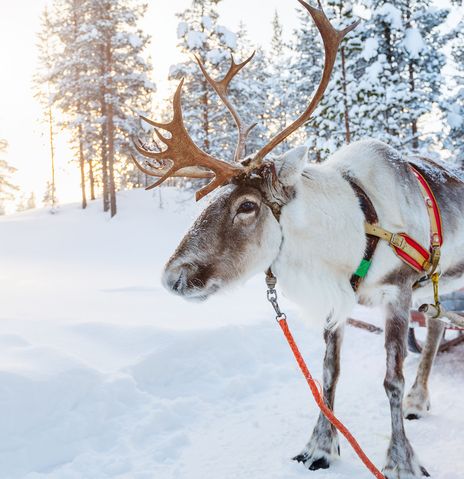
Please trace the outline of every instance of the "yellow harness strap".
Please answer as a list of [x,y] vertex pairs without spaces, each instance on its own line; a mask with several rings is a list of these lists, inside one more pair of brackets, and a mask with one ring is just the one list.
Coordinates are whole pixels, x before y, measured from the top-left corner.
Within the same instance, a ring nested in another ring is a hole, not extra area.
[[[393,249],[394,253],[398,256],[397,249],[402,251],[414,260],[421,266],[422,270],[428,273],[432,271],[432,264],[429,262],[430,254],[425,255],[418,250],[409,245],[404,236],[399,233],[393,233],[378,226],[365,223],[365,232],[370,235],[375,236],[387,241]],[[408,262],[408,265],[419,271],[417,267]],[[401,259],[405,259],[401,257]]]

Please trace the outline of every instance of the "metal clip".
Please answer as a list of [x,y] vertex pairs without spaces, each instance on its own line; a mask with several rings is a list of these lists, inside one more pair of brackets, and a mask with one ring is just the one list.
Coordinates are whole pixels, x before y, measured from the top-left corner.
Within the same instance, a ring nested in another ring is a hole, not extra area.
[[431,278],[433,286],[434,298],[435,306],[437,310],[437,314],[432,319],[436,319],[440,317],[441,313],[441,307],[439,299],[439,278],[440,276],[438,272],[436,272],[432,274]]
[[278,321],[286,319],[286,315],[281,311],[279,306],[277,292],[275,288],[277,282],[277,278],[269,270],[266,275],[266,283],[268,288],[267,293],[267,300],[270,302],[274,309],[276,314],[276,320]]
[[276,320],[278,321],[284,319],[286,319],[286,315],[280,309],[280,308],[277,297],[277,293],[275,289],[268,289],[267,294],[267,298],[269,302],[270,302],[274,309],[276,314]]

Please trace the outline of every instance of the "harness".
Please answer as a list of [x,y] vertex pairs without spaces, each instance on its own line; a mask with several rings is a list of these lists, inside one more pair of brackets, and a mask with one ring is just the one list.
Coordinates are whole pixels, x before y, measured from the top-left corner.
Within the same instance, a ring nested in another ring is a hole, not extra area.
[[358,268],[349,281],[355,292],[369,270],[379,239],[387,241],[396,255],[404,262],[416,271],[426,274],[412,288],[418,287],[421,283],[430,279],[434,282],[434,286],[438,287],[438,275],[437,270],[439,263],[443,237],[441,216],[438,204],[432,190],[425,178],[416,167],[409,164],[409,167],[417,180],[426,206],[430,224],[430,246],[429,251],[405,232],[393,233],[381,227],[378,223],[378,217],[374,206],[365,191],[351,178],[345,178],[350,184],[359,200],[361,208],[365,216],[365,230],[367,242],[364,256]]

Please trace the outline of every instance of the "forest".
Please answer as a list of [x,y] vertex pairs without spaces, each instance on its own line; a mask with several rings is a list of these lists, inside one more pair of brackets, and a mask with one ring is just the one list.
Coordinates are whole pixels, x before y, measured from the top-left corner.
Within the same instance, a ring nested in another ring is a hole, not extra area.
[[[346,26],[359,16],[362,24],[343,43],[329,88],[311,121],[281,147],[281,151],[298,144],[310,146],[311,161],[320,162],[344,144],[365,137],[374,137],[400,149],[403,153],[426,155],[460,163],[464,157],[464,22],[455,22],[453,12],[462,5],[461,1],[442,2],[440,7],[432,1],[401,0],[397,2],[378,0],[347,1],[331,0],[323,2],[327,15],[340,26]],[[171,98],[157,98],[153,74],[158,64],[146,53],[152,37],[140,25],[148,6],[140,0],[55,0],[43,10],[37,41],[39,64],[34,80],[35,94],[43,109],[43,121],[47,126],[50,157],[50,176],[42,202],[54,212],[57,206],[54,154],[56,139],[66,133],[72,152],[70,163],[80,171],[81,206],[85,209],[89,201],[101,198],[103,210],[113,216],[117,213],[117,191],[147,186],[147,178],[135,167],[130,158],[134,154],[133,139],[140,138],[149,150],[159,148],[148,125],[139,119],[141,115],[158,120],[168,120],[172,114]],[[177,46],[183,55],[183,61],[172,64],[169,74],[172,94],[181,79],[185,78],[183,105],[186,126],[198,146],[208,153],[231,162],[235,133],[232,122],[194,60],[194,55],[199,56],[212,76],[218,78],[228,69],[230,54],[239,62],[255,52],[253,60],[232,84],[230,96],[248,122],[258,123],[250,135],[246,153],[252,154],[274,133],[280,130],[304,109],[322,72],[323,58],[320,39],[316,29],[303,10],[299,8],[300,26],[287,35],[277,10],[272,23],[273,36],[262,46],[250,42],[245,22],[232,32],[218,13],[219,0],[193,0],[190,8],[178,13]],[[18,192],[13,180],[14,166],[8,163],[8,137],[0,142],[0,212],[5,212],[4,203],[14,200]],[[18,202],[17,210],[34,207],[37,200],[32,195]],[[170,179],[180,187],[190,188],[190,183]]]

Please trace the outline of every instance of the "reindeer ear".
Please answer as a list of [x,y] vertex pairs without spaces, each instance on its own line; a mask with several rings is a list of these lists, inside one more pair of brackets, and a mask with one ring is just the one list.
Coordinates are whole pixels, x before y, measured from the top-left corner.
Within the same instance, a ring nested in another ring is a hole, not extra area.
[[285,186],[292,186],[297,182],[303,170],[307,164],[307,160],[308,148],[304,146],[300,146],[290,150],[275,160],[276,172],[281,183]]

